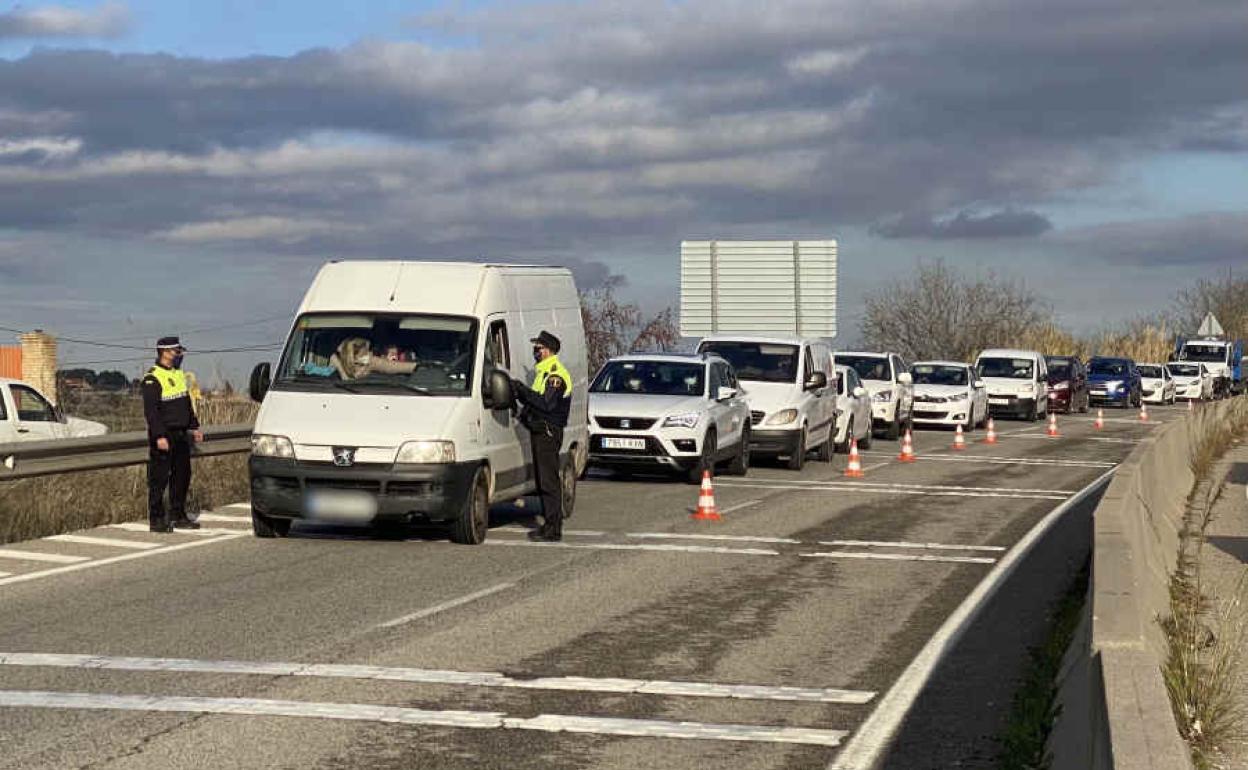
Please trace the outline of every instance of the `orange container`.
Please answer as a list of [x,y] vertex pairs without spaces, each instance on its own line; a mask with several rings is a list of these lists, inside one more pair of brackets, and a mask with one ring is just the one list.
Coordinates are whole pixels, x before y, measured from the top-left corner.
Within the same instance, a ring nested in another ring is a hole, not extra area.
[[0,348],[0,377],[15,379],[21,379],[22,375],[22,349],[18,346],[5,346]]

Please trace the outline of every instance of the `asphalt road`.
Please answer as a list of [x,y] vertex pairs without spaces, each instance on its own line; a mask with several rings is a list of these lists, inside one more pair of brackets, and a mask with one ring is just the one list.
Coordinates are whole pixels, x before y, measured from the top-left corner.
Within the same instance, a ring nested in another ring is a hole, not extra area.
[[[204,517],[205,533],[164,535],[112,527],[0,548],[0,626],[0,768],[704,768],[821,768],[833,761],[939,626],[1005,554],[1040,518],[1119,462],[1154,426],[1176,415],[1172,409],[1152,409],[1152,425],[1139,425],[1134,412],[1108,412],[1104,430],[1092,430],[1092,415],[1061,417],[1061,438],[1045,437],[1043,423],[998,422],[999,444],[985,446],[978,431],[965,452],[952,452],[949,431],[916,431],[917,463],[897,463],[898,444],[880,441],[863,456],[866,479],[844,478],[845,456],[793,473],[778,467],[755,467],[746,478],[720,476],[715,491],[723,522],[690,521],[697,488],[664,479],[626,481],[595,475],[581,484],[576,512],[562,546],[531,545],[523,537],[533,518],[523,509],[497,509],[487,545],[464,548],[422,531],[395,541],[350,528],[297,529],[289,540],[252,539],[244,509],[228,508]],[[924,724],[901,732],[908,767],[991,766],[991,739],[1005,706],[976,710],[947,673],[941,682],[944,714],[925,695]],[[1025,655],[1026,634],[995,634],[980,622],[969,635],[983,652],[958,661],[970,687],[1002,685],[990,667]],[[1034,590],[1009,606],[1025,626]]]

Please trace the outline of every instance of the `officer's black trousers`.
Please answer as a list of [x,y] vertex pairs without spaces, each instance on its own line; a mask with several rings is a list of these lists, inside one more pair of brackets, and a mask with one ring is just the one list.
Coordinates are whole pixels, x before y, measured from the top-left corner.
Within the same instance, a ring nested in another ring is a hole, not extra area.
[[[184,519],[186,515],[186,501],[191,479],[191,448],[190,437],[183,431],[169,431],[169,452],[157,449],[155,439],[151,440],[148,468],[149,508],[149,522],[154,525],[162,525],[174,520]],[[169,512],[167,516],[164,504],[165,488],[169,489]]]
[[540,424],[535,426],[531,435],[532,452],[535,468],[536,482],[542,503],[542,512],[545,522],[543,528],[547,533],[560,534],[563,519],[562,492],[559,470],[560,460],[559,455],[563,439],[563,430],[558,428],[549,428]]

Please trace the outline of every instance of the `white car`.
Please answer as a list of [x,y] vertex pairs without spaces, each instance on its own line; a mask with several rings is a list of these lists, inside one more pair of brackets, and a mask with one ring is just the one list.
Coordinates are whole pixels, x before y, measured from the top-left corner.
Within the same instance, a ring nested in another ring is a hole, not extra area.
[[623,470],[665,469],[685,474],[691,483],[699,483],[705,470],[713,472],[718,464],[728,462],[731,474],[746,475],[750,460],[750,407],[729,363],[718,355],[706,354],[625,355],[607,361],[590,386],[590,465]]
[[793,337],[755,337],[718,336],[702,339],[697,352],[716,354],[728,361],[749,395],[751,411],[751,449],[754,454],[787,457],[789,470],[802,470],[807,452],[815,450],[819,459],[828,462],[832,461],[836,410],[830,347],[822,340]]
[[839,451],[845,452],[849,451],[851,437],[857,440],[862,449],[869,449],[872,442],[872,406],[870,394],[862,384],[855,369],[839,364],[836,368],[837,405],[836,424],[836,443]]
[[1164,365],[1172,377],[1176,388],[1175,393],[1176,398],[1187,400],[1208,400],[1212,398],[1213,392],[1213,379],[1204,363],[1172,361]]
[[1011,414],[1030,422],[1048,415],[1047,363],[1045,357],[1036,351],[1011,349],[989,349],[980,353],[974,367],[986,386],[990,412]]
[[924,361],[915,363],[911,368],[915,394],[914,422],[918,425],[924,425],[953,427],[961,425],[965,431],[971,431],[987,422],[988,410],[986,385],[970,364],[948,361]]
[[16,380],[0,378],[0,444],[24,441],[42,441],[103,435],[108,432],[107,426],[97,422],[66,416],[35,388],[30,384]]
[[1164,404],[1173,404],[1176,399],[1176,385],[1173,377],[1166,366],[1154,363],[1143,363],[1137,365],[1141,378],[1142,400],[1147,403]]
[[905,428],[913,423],[913,392],[912,379],[907,366],[898,354],[890,353],[856,352],[841,352],[834,355],[834,363],[855,369],[863,385],[871,393],[873,408],[873,427],[887,439],[896,440]]

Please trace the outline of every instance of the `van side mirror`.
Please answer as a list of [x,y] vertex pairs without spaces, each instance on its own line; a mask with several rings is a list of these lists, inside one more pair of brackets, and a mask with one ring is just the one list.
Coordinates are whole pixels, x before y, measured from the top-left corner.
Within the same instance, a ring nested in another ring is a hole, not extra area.
[[867,396],[867,390],[862,386],[858,386],[853,389],[853,396],[857,398],[862,398]]
[[725,386],[719,386],[717,393],[716,401],[726,401],[731,399],[737,395],[738,391],[736,388]]
[[825,389],[828,384],[827,375],[821,371],[817,371],[810,374],[804,384],[804,389],[808,391]]
[[986,387],[986,383],[982,379],[978,379],[974,381],[973,386],[976,389],[983,389]]
[[496,411],[508,410],[515,399],[510,377],[504,372],[494,368],[488,375],[483,388],[483,402],[486,407]]
[[270,387],[271,383],[271,365],[267,362],[263,362],[256,365],[250,376],[249,387],[249,393],[252,400],[258,403],[262,402]]
[[912,375],[908,372],[902,372],[897,376],[897,380],[899,384],[905,385],[909,385],[913,383],[913,379]]

